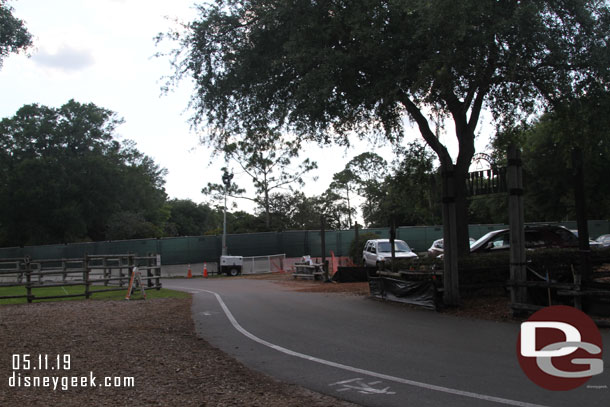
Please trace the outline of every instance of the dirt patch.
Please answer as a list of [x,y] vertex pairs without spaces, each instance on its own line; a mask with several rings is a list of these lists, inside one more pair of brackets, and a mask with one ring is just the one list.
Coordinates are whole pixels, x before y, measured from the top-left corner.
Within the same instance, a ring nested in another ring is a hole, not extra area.
[[469,298],[462,299],[460,307],[452,308],[446,308],[441,312],[451,315],[472,318],[489,320],[507,322],[521,322],[521,319],[513,318],[510,306],[510,298],[499,296],[487,296],[489,297]]
[[[198,406],[346,406],[351,404],[292,385],[281,383],[267,376],[249,369],[196,336],[191,316],[191,299],[165,299],[157,300],[124,302],[112,301],[89,301],[46,303],[0,306],[0,344],[3,350],[0,359],[0,406],[51,405],[74,406],[88,405],[99,406],[129,405],[134,406],[169,406],[173,405]],[[55,391],[51,382],[49,387],[34,388],[23,386],[26,377],[95,377],[97,387],[76,387],[62,390],[61,379]],[[101,387],[105,377],[117,378],[133,377],[135,386],[120,388]],[[13,354],[20,355],[29,354],[31,363],[35,370],[12,369]],[[56,355],[60,355],[62,367],[64,355],[70,355],[70,370],[56,369]],[[9,379],[13,374],[22,381],[22,387],[11,387]],[[49,361],[48,368],[44,368],[46,354]],[[42,370],[38,365],[39,354],[42,360]]]
[[[455,316],[501,322],[512,322],[519,323],[527,319],[527,317],[513,317],[508,293],[501,290],[484,290],[479,292],[469,294],[464,296],[459,307],[447,307],[439,310],[439,312]],[[333,282],[329,283],[308,279],[294,279],[291,273],[272,273],[260,275],[244,276],[240,278],[268,280],[288,289],[301,292],[336,293],[349,295],[370,296],[370,292],[368,282],[344,283]],[[604,328],[610,327],[610,317],[591,316]],[[408,304],[398,304],[407,308],[418,308],[417,306]]]
[[370,292],[368,282],[338,283],[334,281],[329,282],[325,282],[318,280],[308,279],[300,277],[296,280],[291,273],[271,273],[267,274],[242,276],[241,278],[251,279],[272,281],[284,288],[300,292],[335,293],[343,293],[351,295],[369,296]]

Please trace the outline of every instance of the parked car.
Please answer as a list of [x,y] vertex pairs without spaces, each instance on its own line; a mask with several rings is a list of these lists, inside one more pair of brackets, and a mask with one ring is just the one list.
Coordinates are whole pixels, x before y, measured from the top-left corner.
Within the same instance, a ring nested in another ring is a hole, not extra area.
[[[589,247],[592,249],[600,248],[602,247],[601,243],[596,241],[596,240],[589,239]],[[574,229],[570,229],[570,230],[578,239],[578,230]]]
[[[540,225],[534,226],[525,226],[525,247],[531,250],[539,248],[555,248],[578,247],[578,239],[570,230],[562,226]],[[509,229],[502,229],[487,233],[475,242],[471,247],[471,253],[492,252],[503,250],[508,250],[510,247],[510,238]]]
[[[366,241],[363,252],[363,264],[368,267],[373,267],[382,268],[391,262],[391,245],[389,239],[375,239]],[[405,241],[396,239],[394,242],[395,254],[395,258],[397,259],[418,258],[417,254],[413,252]]]
[[[444,247],[443,240],[442,238],[434,241],[431,246],[428,250],[428,255],[432,257],[437,257],[441,256],[444,252]],[[472,246],[476,241],[474,238],[470,238],[470,244],[471,248]]]
[[598,237],[595,241],[598,245],[598,247],[603,248],[605,248],[610,247],[610,234],[606,234]]

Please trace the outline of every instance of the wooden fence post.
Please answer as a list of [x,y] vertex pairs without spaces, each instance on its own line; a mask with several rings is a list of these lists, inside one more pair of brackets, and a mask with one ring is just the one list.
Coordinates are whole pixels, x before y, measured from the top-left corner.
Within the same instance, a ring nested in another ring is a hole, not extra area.
[[148,288],[152,288],[153,287],[153,283],[152,279],[153,275],[152,270],[152,253],[150,253],[148,254],[147,265],[147,286]]
[[156,266],[155,271],[156,279],[155,284],[156,282],[156,289],[159,290],[161,289],[161,284],[160,280],[161,272],[161,255],[157,254],[156,257]]
[[123,259],[125,259],[121,256],[118,256],[118,267],[119,287],[123,287]]
[[89,275],[90,271],[89,264],[89,255],[85,254],[83,265],[83,279],[85,283],[85,298],[88,299],[90,298],[90,292],[89,290],[90,286]]
[[581,282],[589,282],[591,279],[591,266],[590,255],[589,234],[586,210],[586,199],[584,186],[585,182],[583,159],[583,154],[581,148],[574,148],[572,152],[572,159],[574,179],[574,194],[576,214],[578,234],[580,261],[580,265],[576,270],[578,279],[575,274],[575,284],[580,287]]
[[109,283],[107,279],[111,277],[111,270],[110,273],[108,272],[107,263],[107,259],[105,256],[102,260],[103,264],[102,263],[103,270],[104,286],[108,286],[108,282]]
[[396,258],[395,251],[396,229],[396,224],[394,216],[392,215],[390,223],[390,238],[391,266],[391,270],[392,272],[396,272]]
[[[526,257],[524,227],[523,188],[521,152],[514,146],[510,146],[507,153],[508,162],[507,179],[509,196],[510,260],[510,278],[513,283],[522,283],[526,281]],[[513,285],[511,288],[511,303],[523,304],[527,302],[527,292],[525,287]]]
[[31,276],[32,270],[30,260],[27,256],[25,259],[24,257],[24,265],[26,278],[26,282],[27,302],[31,304],[33,299],[31,281]]

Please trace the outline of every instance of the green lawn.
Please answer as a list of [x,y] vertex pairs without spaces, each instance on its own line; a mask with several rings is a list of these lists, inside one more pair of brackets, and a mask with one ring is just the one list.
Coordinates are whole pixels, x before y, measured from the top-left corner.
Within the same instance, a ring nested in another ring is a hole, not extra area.
[[[76,286],[54,287],[32,289],[32,294],[36,297],[41,297],[76,294],[84,294],[85,288],[84,284]],[[185,298],[189,296],[188,293],[172,290],[162,288],[161,290],[152,289],[146,291],[146,299],[165,298]],[[91,294],[90,299],[97,300],[124,300],[127,293],[127,286],[119,291],[102,292],[95,294]],[[0,287],[0,297],[9,296],[26,295],[26,289],[22,286],[17,287]],[[27,303],[27,298],[0,299],[0,304],[14,304]],[[80,297],[73,297],[43,300],[34,300],[34,302],[51,301],[84,300],[84,296]],[[102,285],[90,285],[90,291],[92,292],[109,288]],[[141,291],[138,288],[131,297],[132,300],[142,299]]]

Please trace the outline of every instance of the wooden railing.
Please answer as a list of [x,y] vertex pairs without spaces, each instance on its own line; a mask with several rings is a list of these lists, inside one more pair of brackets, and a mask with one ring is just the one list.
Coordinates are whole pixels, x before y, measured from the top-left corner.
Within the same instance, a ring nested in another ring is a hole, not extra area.
[[[88,299],[94,294],[112,291],[126,291],[131,275],[135,268],[140,271],[142,284],[144,289],[161,289],[161,271],[160,256],[152,255],[141,257],[131,254],[122,255],[88,255],[78,259],[62,259],[32,260],[25,258],[0,260],[0,287],[25,287],[26,294],[22,295],[0,296],[0,299],[17,298],[27,298],[28,303],[38,300],[74,297],[84,297]],[[82,293],[70,294],[47,296],[35,296],[32,290],[38,288],[81,286],[85,287]],[[106,288],[91,290],[95,286],[102,285]]]

